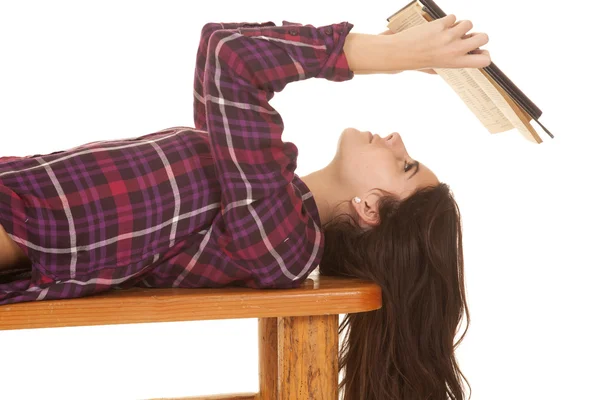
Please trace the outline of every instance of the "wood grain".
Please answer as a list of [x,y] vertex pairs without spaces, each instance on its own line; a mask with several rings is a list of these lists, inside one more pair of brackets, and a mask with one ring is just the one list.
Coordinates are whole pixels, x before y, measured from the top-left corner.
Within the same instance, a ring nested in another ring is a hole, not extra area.
[[277,318],[260,318],[258,322],[259,354],[259,389],[260,393],[257,400],[278,400],[278,323]]
[[278,342],[279,396],[280,400],[338,399],[338,315],[322,315],[320,316],[296,317],[284,317],[278,318]]
[[246,393],[242,394],[232,394],[216,395],[196,397],[169,398],[158,398],[152,400],[258,400],[258,395],[250,393]]
[[375,310],[381,307],[381,288],[375,283],[348,278],[311,275],[300,288],[294,289],[261,290],[241,288],[199,289],[147,289],[137,288],[112,292],[83,298],[11,304],[0,306],[0,330],[58,327],[202,320],[343,314]]

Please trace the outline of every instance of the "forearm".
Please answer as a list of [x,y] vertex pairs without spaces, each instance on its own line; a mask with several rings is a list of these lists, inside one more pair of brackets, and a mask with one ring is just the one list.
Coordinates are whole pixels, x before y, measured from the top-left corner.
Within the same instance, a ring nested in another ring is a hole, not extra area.
[[357,71],[353,71],[355,75],[361,75],[380,74],[384,73],[389,74],[395,74],[403,72],[402,70],[392,71],[386,71],[386,72],[371,70],[359,70]]

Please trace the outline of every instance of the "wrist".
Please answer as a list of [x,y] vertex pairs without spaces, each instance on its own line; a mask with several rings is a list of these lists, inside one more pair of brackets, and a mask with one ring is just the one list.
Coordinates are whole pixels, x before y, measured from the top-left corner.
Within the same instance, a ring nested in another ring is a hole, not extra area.
[[375,35],[350,32],[347,36],[344,45],[344,52],[350,68],[354,73],[362,73],[363,71],[369,73],[388,73],[400,70],[394,61],[391,37],[390,35]]

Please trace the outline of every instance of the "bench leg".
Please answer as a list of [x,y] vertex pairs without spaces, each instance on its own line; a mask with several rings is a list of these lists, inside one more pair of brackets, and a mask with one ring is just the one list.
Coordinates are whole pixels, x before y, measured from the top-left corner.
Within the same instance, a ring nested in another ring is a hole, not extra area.
[[260,393],[257,398],[261,400],[273,400],[338,399],[338,334],[339,320],[338,315],[324,316],[265,318],[259,318],[258,322],[259,350],[259,383]]
[[277,341],[278,347],[278,387],[281,400],[328,399],[337,400],[338,396],[338,315],[324,315],[320,316],[296,317],[278,317]]
[[259,318],[258,323],[259,353],[259,386],[260,392],[258,398],[260,400],[278,400],[278,390],[277,386],[278,374],[277,342],[278,338],[277,331],[277,317],[271,318]]

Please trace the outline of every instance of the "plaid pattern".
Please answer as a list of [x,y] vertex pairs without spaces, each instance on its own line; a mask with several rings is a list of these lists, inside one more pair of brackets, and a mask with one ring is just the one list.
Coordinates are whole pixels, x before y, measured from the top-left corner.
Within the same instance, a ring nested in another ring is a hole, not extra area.
[[283,120],[267,102],[288,83],[314,77],[343,81],[353,77],[343,53],[343,43],[353,25],[346,22],[318,28],[285,22],[280,27],[270,22],[259,24],[206,24],[202,30],[194,81],[194,118],[196,129],[183,127],[171,128],[140,137],[114,141],[101,141],[46,155],[0,158],[0,224],[32,261],[31,273],[0,285],[0,304],[49,299],[82,297],[110,290],[135,286],[156,287],[216,287],[236,285],[258,288],[286,288],[298,286],[319,263],[323,248],[323,238],[316,204],[309,190],[295,173],[297,146],[282,141]]

